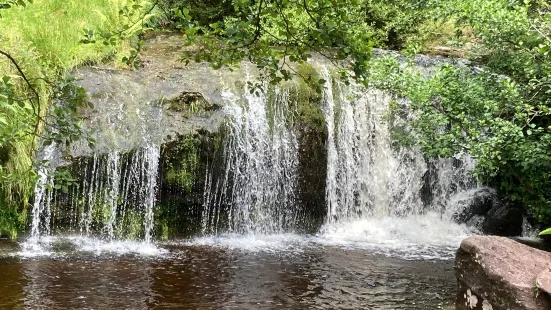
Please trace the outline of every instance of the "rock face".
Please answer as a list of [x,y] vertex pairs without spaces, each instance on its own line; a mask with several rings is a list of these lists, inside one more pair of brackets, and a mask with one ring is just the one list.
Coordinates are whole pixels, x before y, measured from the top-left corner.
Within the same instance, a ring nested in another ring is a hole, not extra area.
[[181,39],[174,36],[160,36],[149,41],[142,54],[143,67],[135,71],[119,70],[108,67],[83,67],[72,73],[79,80],[78,84],[87,91],[90,102],[94,104],[94,109],[85,111],[85,128],[93,128],[96,132],[94,137],[97,142],[93,151],[85,144],[76,143],[70,153],[74,156],[84,156],[93,153],[106,153],[112,150],[131,150],[141,147],[149,141],[162,142],[175,141],[179,135],[191,135],[204,131],[211,133],[217,133],[225,117],[221,105],[226,102],[222,97],[226,89],[237,89],[242,82],[244,74],[241,70],[214,70],[206,64],[192,64],[185,66],[179,60],[182,48]]
[[466,205],[464,209],[461,209],[459,213],[454,214],[452,218],[456,221],[460,223],[467,223],[473,219],[473,217],[486,215],[490,211],[494,205],[494,202],[496,198],[496,194],[494,190],[490,188],[483,187],[479,189],[474,189],[472,194],[464,199],[466,201],[459,201],[459,203]]
[[462,196],[455,200],[455,204],[461,206],[452,216],[453,220],[459,223],[466,223],[468,226],[476,228],[486,235],[508,236],[519,236],[522,234],[523,218],[522,208],[513,202],[500,200],[495,190],[487,187],[471,189],[466,195]]
[[456,255],[455,271],[458,282],[458,292],[456,304],[456,310],[468,310],[472,309],[481,310],[540,310],[551,309],[551,297],[538,289],[536,285],[538,277],[545,273],[541,278],[541,284],[545,287],[544,291],[548,289],[548,273],[551,266],[551,253],[545,252],[529,247],[507,238],[492,236],[474,236],[463,241]]
[[523,217],[521,208],[510,202],[504,203],[496,203],[494,207],[490,210],[488,212],[482,225],[483,233],[503,236],[519,236],[522,232],[522,227]]

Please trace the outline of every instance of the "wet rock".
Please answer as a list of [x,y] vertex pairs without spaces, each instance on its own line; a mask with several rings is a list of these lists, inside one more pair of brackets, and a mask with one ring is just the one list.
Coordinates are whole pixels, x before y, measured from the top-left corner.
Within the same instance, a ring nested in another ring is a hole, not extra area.
[[536,280],[542,272],[548,272],[551,265],[551,253],[544,252],[524,245],[508,238],[493,236],[473,236],[463,241],[456,255],[455,272],[458,283],[458,293],[456,303],[456,310],[491,310],[538,310],[551,309],[551,298],[545,294],[537,292]]
[[549,252],[551,252],[551,245],[548,241],[543,238],[539,236],[535,237],[512,237],[512,239],[516,241],[531,247],[541,250]]
[[473,215],[466,223],[468,227],[471,227],[477,229],[480,231],[482,230],[482,226],[485,220],[485,216],[481,215]]
[[77,84],[85,89],[94,108],[81,111],[85,119],[84,128],[96,130],[94,137],[97,142],[93,151],[85,142],[75,143],[69,153],[73,156],[84,156],[94,153],[106,153],[113,149],[122,150],[131,150],[144,146],[144,140],[166,143],[175,140],[182,135],[193,135],[202,131],[216,133],[226,117],[220,108],[227,100],[223,99],[228,89],[238,93],[242,90],[244,71],[237,68],[232,71],[225,69],[215,70],[203,63],[192,63],[186,66],[179,60],[183,48],[180,36],[161,35],[148,41],[141,55],[144,65],[135,71],[117,69],[106,66],[80,68],[72,73],[78,80]]
[[458,203],[465,206],[461,211],[453,215],[453,219],[457,222],[462,223],[468,223],[472,219],[477,216],[484,215],[490,211],[494,205],[495,197],[495,191],[490,188],[480,188],[475,190],[467,196],[465,196],[462,200],[457,202]]
[[506,203],[497,204],[488,212],[482,225],[482,231],[486,234],[505,236],[518,236],[522,234],[522,226],[523,220],[522,209],[518,206],[510,202],[504,202]]
[[549,295],[551,295],[551,270],[549,267],[548,269],[539,274],[536,280],[537,287],[542,291]]

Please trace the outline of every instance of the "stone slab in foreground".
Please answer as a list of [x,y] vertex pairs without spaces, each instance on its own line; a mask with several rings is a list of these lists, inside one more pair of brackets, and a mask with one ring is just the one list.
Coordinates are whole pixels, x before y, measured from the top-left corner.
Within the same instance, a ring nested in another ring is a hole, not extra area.
[[[546,310],[551,309],[551,298],[546,292],[550,292],[549,282],[546,281],[551,267],[551,253],[546,252],[532,248],[507,238],[494,236],[473,236],[463,241],[456,255],[455,271],[458,282],[458,294],[456,304],[456,310],[469,310],[473,309],[494,310]],[[539,290],[537,284],[544,285]]]

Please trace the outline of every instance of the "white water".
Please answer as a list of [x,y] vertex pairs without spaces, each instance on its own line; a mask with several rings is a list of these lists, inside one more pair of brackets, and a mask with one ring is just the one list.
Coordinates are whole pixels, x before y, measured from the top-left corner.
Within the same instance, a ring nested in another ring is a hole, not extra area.
[[[112,240],[115,238],[115,229],[117,214],[117,208],[119,196],[120,182],[121,178],[120,159],[120,154],[117,152],[110,152],[107,157],[107,185],[105,188],[105,203],[110,209],[110,213],[108,221],[106,225],[108,238]],[[89,210],[93,208],[93,206],[89,206]],[[91,222],[91,219],[87,220]]]
[[[393,147],[391,137],[391,126],[401,125],[404,121],[396,118],[391,125],[386,116],[390,97],[381,91],[345,84],[337,81],[333,83],[327,69],[321,69],[322,77],[327,81],[324,93],[324,111],[328,128],[326,193],[327,213],[326,223],[319,234],[319,242],[324,244],[360,247],[378,251],[397,253],[402,257],[416,258],[431,257],[436,258],[448,255],[456,249],[462,239],[472,233],[468,227],[452,222],[451,202],[457,195],[464,196],[477,185],[470,174],[474,164],[468,157],[458,156],[454,163],[454,159],[426,161],[418,149]],[[422,195],[423,188],[428,187],[430,201],[424,201]]]
[[[39,170],[39,179],[35,186],[35,199],[33,206],[31,236],[22,246],[22,256],[45,255],[51,255],[51,243],[58,239],[50,237],[51,232],[55,230],[57,221],[66,221],[61,224],[65,230],[68,223],[70,230],[77,230],[88,236],[96,236],[85,239],[97,247],[115,248],[120,246],[124,248],[125,243],[120,239],[127,239],[122,234],[127,225],[136,226],[136,216],[142,217],[141,228],[132,228],[142,230],[142,235],[145,242],[144,249],[154,247],[151,243],[153,231],[153,211],[156,201],[160,150],[159,146],[147,146],[136,151],[130,155],[124,156],[120,153],[115,151],[103,156],[96,154],[82,165],[82,171],[77,173],[84,177],[78,186],[78,190],[74,190],[69,194],[63,194],[69,197],[57,202],[56,197],[61,194],[56,190],[51,176],[55,169],[49,165],[56,147],[52,145],[44,148],[44,159],[46,163]],[[132,210],[135,218],[127,219],[128,209]],[[128,225],[128,221],[134,222]]]
[[145,171],[143,191],[144,190],[144,209],[144,239],[146,243],[151,243],[153,224],[154,226],[153,217],[153,211],[156,200],[157,186],[158,170],[159,166],[160,150],[158,146],[149,146],[144,149],[142,164],[142,171]]
[[107,240],[82,236],[47,236],[40,238],[34,247],[29,245],[29,243],[24,243],[20,251],[13,254],[23,258],[48,257],[73,257],[81,254],[86,255],[94,255],[98,256],[106,254],[114,255],[118,256],[131,254],[143,256],[162,256],[168,253],[168,251],[158,247],[154,244],[131,240]]
[[[227,233],[216,236],[208,236],[196,238],[185,242],[183,244],[189,246],[207,246],[230,250],[236,250],[250,252],[272,252],[276,253],[289,252],[301,252],[311,244],[311,241],[308,237],[294,234],[247,234],[247,235],[231,233]],[[181,242],[175,244],[182,244]]]
[[49,162],[52,160],[56,145],[53,143],[43,148],[42,163],[38,169],[38,175],[39,177],[36,183],[34,191],[34,199],[31,217],[32,215],[31,228],[31,235],[30,240],[34,242],[41,236],[41,229],[49,233],[49,223],[45,223],[41,226],[41,217],[45,215],[47,219],[50,214],[46,214],[49,208],[51,197],[49,193],[50,192],[48,187],[52,187],[53,185],[52,177],[51,173],[53,172]]
[[224,170],[218,178],[213,176],[214,171],[207,175],[207,181],[205,187],[205,206],[203,216],[203,230],[204,234],[217,233],[220,226],[225,223],[226,231],[244,234],[265,234],[282,233],[294,224],[295,208],[295,194],[297,179],[298,157],[298,145],[297,138],[287,122],[291,106],[288,91],[278,89],[270,90],[265,87],[259,95],[251,94],[246,88],[241,95],[226,90],[222,95],[226,102],[225,111],[228,116],[227,131],[224,149]]
[[442,219],[441,214],[430,212],[423,215],[412,215],[405,217],[393,217],[389,216],[377,218],[373,217],[368,217],[335,223],[324,227],[324,231],[317,236],[316,241],[323,245],[365,249],[371,252],[392,256],[396,256],[406,259],[452,259],[461,241],[473,233],[467,226],[458,224]]

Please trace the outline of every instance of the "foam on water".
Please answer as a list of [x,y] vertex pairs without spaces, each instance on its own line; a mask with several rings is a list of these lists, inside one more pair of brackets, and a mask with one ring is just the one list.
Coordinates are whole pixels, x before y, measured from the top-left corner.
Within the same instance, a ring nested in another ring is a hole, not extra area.
[[136,254],[146,256],[160,256],[169,252],[168,251],[158,247],[150,242],[130,240],[104,241],[104,240],[82,237],[78,236],[67,239],[76,245],[78,250],[85,252],[90,252],[99,255],[106,253],[111,253],[119,255],[130,254]]
[[369,218],[339,223],[325,226],[319,234],[312,236],[289,234],[266,235],[258,234],[243,235],[239,234],[225,234],[218,236],[209,236],[196,238],[183,243],[187,246],[205,246],[231,250],[251,252],[302,252],[308,248],[331,247],[359,250],[377,254],[409,260],[444,260],[453,259],[454,255],[462,240],[474,233],[466,226],[442,219],[440,214],[432,212],[425,215],[410,216],[402,218],[393,217]]
[[339,246],[364,249],[385,255],[394,256],[406,259],[452,259],[462,240],[472,234],[468,227],[443,219],[439,213],[431,212],[424,215],[410,215],[406,217],[396,217],[366,218],[326,225],[316,237],[317,242],[327,246]]
[[53,256],[55,253],[51,251],[49,246],[47,246],[47,242],[44,242],[41,238],[40,240],[32,239],[21,243],[21,250],[15,253],[11,253],[12,256],[16,256],[26,258],[49,257]]
[[294,234],[274,234],[270,235],[264,234],[250,234],[244,235],[231,233],[233,234],[224,234],[217,236],[209,236],[196,238],[185,243],[185,245],[192,246],[206,246],[224,249],[252,252],[285,252],[294,251],[292,252],[302,251],[312,241],[307,237]]
[[26,258],[49,257],[64,257],[77,256],[80,254],[90,255],[91,254],[98,256],[107,254],[114,255],[120,255],[133,254],[141,256],[162,256],[168,253],[168,250],[161,248],[150,242],[130,240],[108,240],[93,238],[82,236],[68,236],[64,237],[43,237],[36,241],[27,241],[22,243],[20,251],[15,254],[15,256]]

